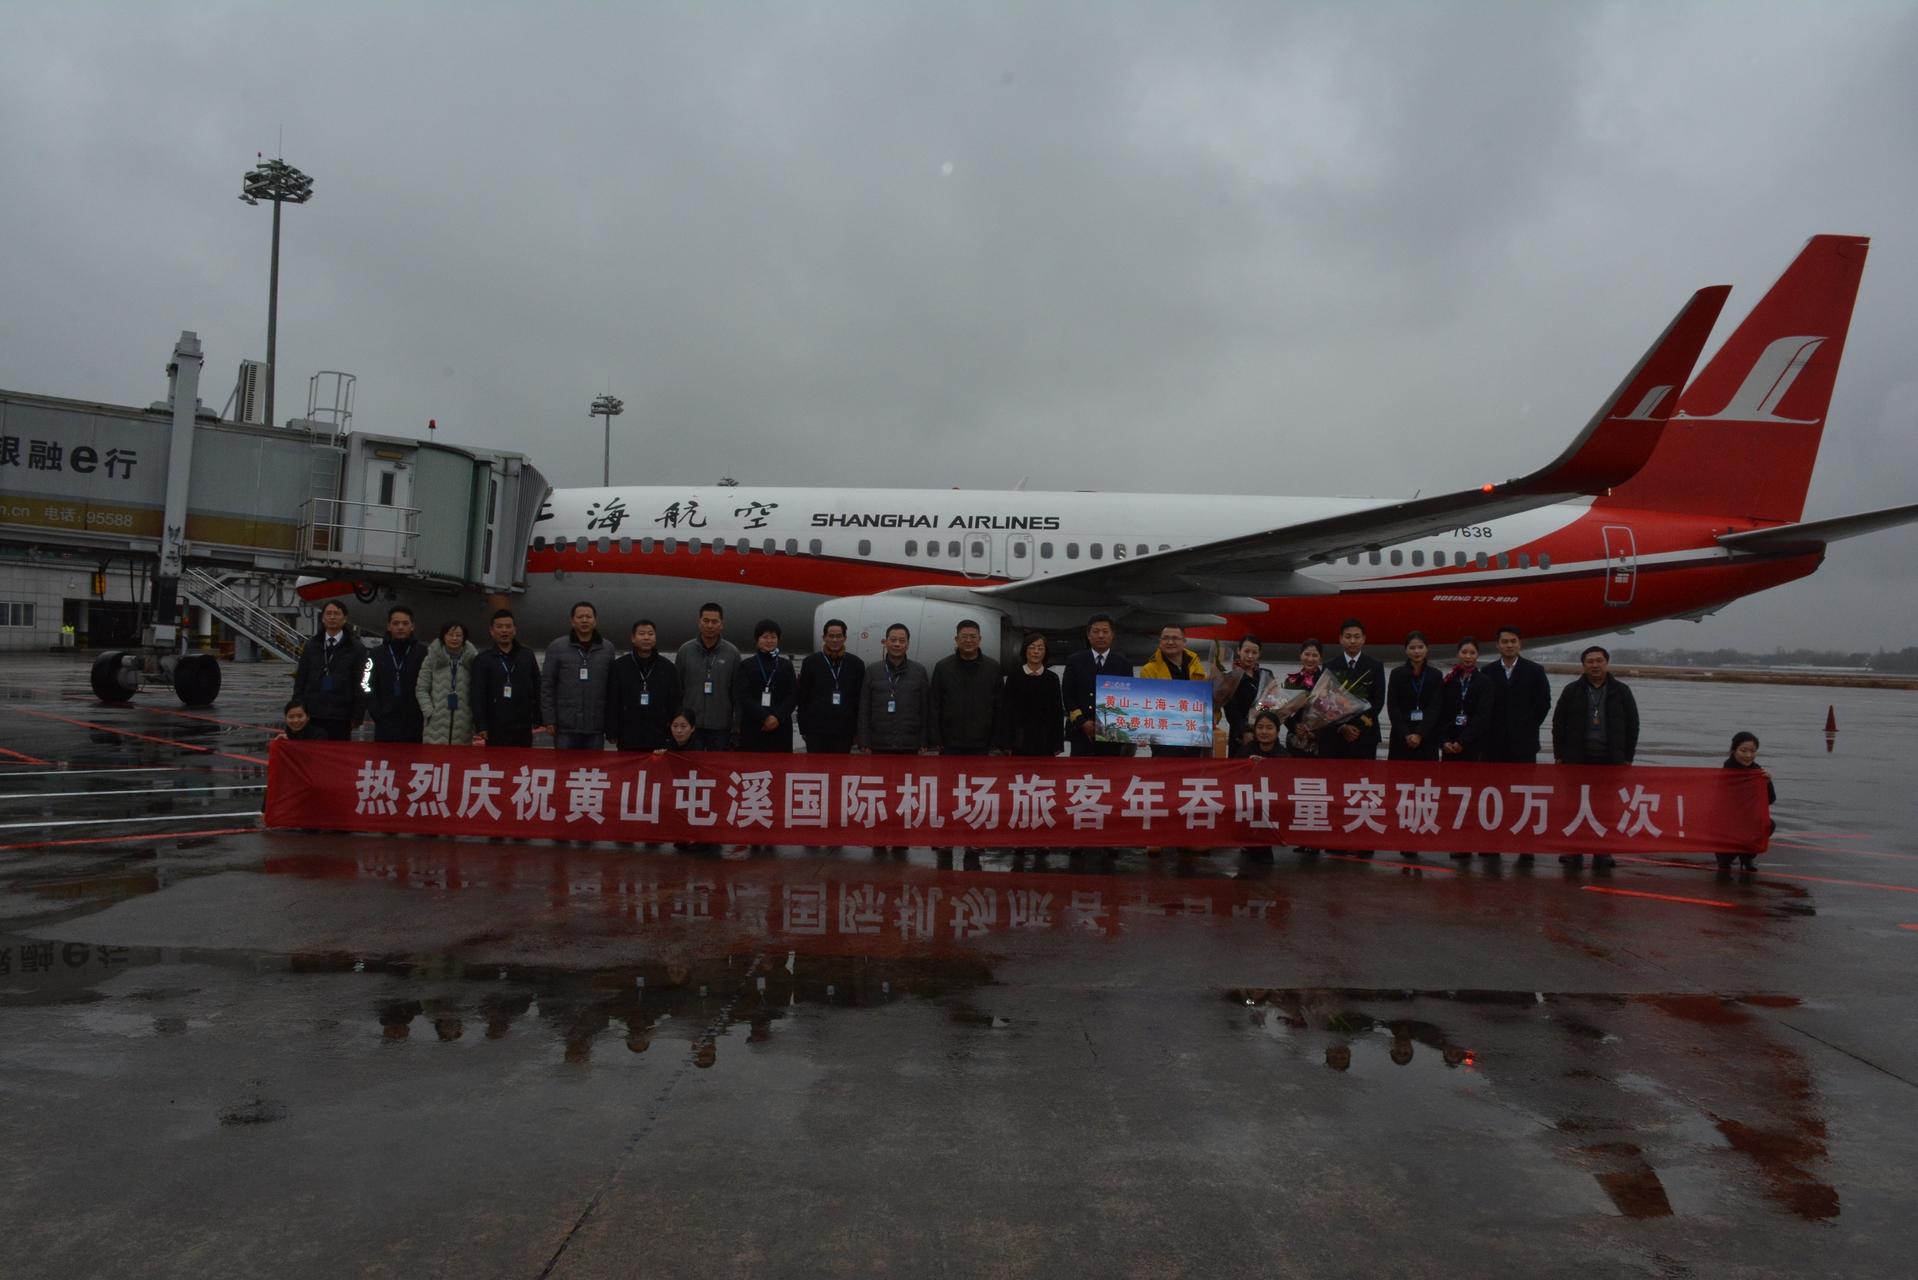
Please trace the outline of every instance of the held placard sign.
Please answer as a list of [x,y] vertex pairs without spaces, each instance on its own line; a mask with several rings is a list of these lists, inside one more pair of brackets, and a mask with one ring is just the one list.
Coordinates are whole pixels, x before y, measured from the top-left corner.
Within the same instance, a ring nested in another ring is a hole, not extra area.
[[1135,677],[1098,676],[1095,685],[1096,740],[1119,743],[1211,748],[1213,744],[1212,690],[1209,682],[1149,679]]
[[1070,847],[1168,845],[1214,847],[1307,844],[1326,848],[1533,853],[1762,852],[1768,843],[1769,815],[1762,772],[1698,767],[1525,765],[1366,761],[766,755],[725,753],[645,754],[278,740],[272,744],[265,818],[269,827],[643,843],[716,842],[851,845]]

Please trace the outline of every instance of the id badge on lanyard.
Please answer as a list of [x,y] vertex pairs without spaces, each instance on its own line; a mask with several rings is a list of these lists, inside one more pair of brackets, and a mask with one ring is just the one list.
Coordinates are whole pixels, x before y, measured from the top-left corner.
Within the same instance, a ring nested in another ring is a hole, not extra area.
[[587,682],[590,678],[590,669],[583,665],[579,669],[578,679],[582,682]]

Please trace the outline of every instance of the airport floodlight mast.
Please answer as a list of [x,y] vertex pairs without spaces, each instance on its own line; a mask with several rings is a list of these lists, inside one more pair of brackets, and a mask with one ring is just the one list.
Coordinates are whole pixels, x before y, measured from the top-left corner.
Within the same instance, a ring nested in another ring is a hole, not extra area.
[[263,161],[244,175],[241,200],[250,205],[271,200],[273,213],[266,362],[265,424],[275,425],[274,404],[276,368],[277,308],[281,220],[281,206],[285,203],[304,204],[312,198],[313,179],[277,158],[271,161]]
[[610,394],[605,394],[596,398],[592,403],[590,416],[603,416],[605,420],[605,432],[602,479],[602,487],[610,486],[610,430],[612,417],[623,413],[623,400]]

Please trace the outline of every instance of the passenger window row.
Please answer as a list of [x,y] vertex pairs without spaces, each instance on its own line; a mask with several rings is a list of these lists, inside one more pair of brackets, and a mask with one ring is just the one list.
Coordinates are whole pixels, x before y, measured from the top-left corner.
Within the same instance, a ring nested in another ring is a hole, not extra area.
[[[1509,553],[1498,553],[1494,556],[1484,551],[1469,554],[1461,551],[1451,553],[1441,550],[1430,553],[1432,567],[1466,567],[1507,569],[1513,567],[1513,556]],[[1348,565],[1357,565],[1364,561],[1375,566],[1384,563],[1386,553],[1373,550],[1363,556],[1357,553],[1346,556]],[[1395,567],[1407,564],[1408,553],[1399,548],[1389,551],[1389,563]],[[1426,551],[1416,549],[1409,552],[1409,564],[1413,567],[1425,567]],[[1516,555],[1516,567],[1523,570],[1534,567],[1533,558],[1528,552]],[[1550,554],[1540,553],[1535,566],[1540,569],[1551,568]]]

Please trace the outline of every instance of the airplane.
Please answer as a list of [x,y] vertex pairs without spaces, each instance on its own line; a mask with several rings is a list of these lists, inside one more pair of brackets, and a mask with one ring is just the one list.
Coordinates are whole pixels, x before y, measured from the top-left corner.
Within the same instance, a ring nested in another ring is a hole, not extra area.
[[[1122,636],[1149,637],[1176,621],[1197,641],[1336,639],[1343,618],[1362,618],[1374,642],[1391,643],[1416,627],[1438,648],[1515,624],[1533,643],[1615,632],[1671,617],[1700,618],[1740,598],[1811,574],[1831,542],[1918,520],[1918,505],[1800,522],[1869,244],[1863,236],[1819,235],[1810,242],[1694,379],[1691,374],[1730,289],[1710,286],[1692,297],[1568,448],[1552,463],[1516,479],[1392,503],[1354,498],[738,486],[618,486],[553,491],[534,528],[523,595],[485,598],[386,593],[415,607],[424,628],[457,615],[482,638],[492,607],[511,607],[534,644],[564,632],[573,601],[594,601],[604,633],[622,645],[633,619],[654,619],[666,649],[691,636],[700,604],[720,603],[736,642],[761,617],[778,622],[785,649],[806,652],[829,617],[849,623],[849,649],[874,659],[887,626],[900,621],[936,653],[962,617],[980,622],[985,651],[1013,656],[1022,632],[1041,631],[1076,648],[1089,614],[1112,614]],[[308,600],[344,594],[357,584],[334,581],[304,587]]]

